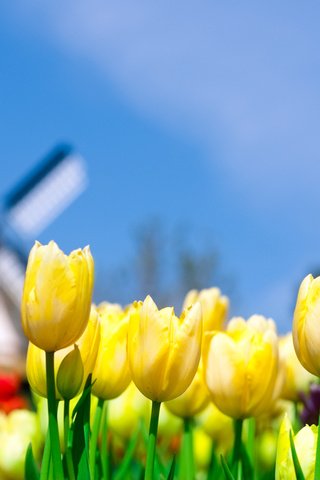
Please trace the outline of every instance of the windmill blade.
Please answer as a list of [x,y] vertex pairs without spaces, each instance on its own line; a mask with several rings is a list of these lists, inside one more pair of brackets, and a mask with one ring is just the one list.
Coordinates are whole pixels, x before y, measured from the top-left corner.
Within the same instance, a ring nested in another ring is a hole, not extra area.
[[12,245],[2,245],[0,247],[0,289],[4,291],[13,304],[19,306],[21,301],[25,270],[27,259],[22,252],[20,252]]
[[4,214],[6,223],[20,235],[27,237],[33,237],[37,235],[50,223],[86,188],[87,182],[87,176],[83,158],[78,154],[73,152],[71,148],[64,146],[54,150],[44,161],[39,167],[33,170],[29,176],[25,179],[12,191],[4,198]]

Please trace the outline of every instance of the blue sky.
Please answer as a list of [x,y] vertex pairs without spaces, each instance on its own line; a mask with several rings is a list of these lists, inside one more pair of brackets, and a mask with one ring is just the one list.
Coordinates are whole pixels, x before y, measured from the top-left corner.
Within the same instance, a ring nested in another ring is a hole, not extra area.
[[319,3],[291,1],[260,3],[246,0],[240,3],[221,1],[158,3],[142,2],[66,1],[45,2],[25,0],[0,5],[1,164],[0,191],[4,193],[44,154],[59,140],[72,141],[88,162],[90,188],[39,237],[43,243],[54,237],[66,251],[90,243],[97,264],[106,268],[129,257],[132,244],[128,233],[133,225],[157,214],[168,226],[187,221],[194,231],[209,232],[226,271],[232,273],[237,285],[237,308],[232,313],[247,316],[255,312],[274,317],[282,331],[290,328],[292,299],[297,284],[309,270],[320,264],[319,189],[320,170],[319,135],[320,90]]

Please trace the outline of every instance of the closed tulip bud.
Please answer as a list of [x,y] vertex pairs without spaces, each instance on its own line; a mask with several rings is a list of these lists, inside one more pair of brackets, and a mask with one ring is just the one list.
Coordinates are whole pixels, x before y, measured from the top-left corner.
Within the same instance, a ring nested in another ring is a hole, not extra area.
[[137,303],[130,316],[128,339],[128,349],[129,363],[134,383],[147,398],[159,402],[171,400],[182,394],[190,384],[196,372],[200,357],[202,328],[201,307],[198,302],[184,311],[179,319],[175,316],[173,308],[166,308],[159,310],[149,295],[143,303]]
[[221,330],[226,319],[229,307],[229,301],[227,297],[221,295],[220,289],[213,287],[214,288],[204,289],[199,291],[195,290],[189,291],[184,300],[183,309],[188,307],[198,301],[201,305],[202,310],[203,328],[203,334],[206,332],[216,330]]
[[74,344],[85,330],[89,316],[93,284],[93,260],[89,248],[74,250],[68,257],[59,249],[55,242],[51,241],[48,245],[42,245],[38,242],[32,247],[29,257],[26,273],[21,307],[22,325],[25,335],[35,345],[48,352],[53,352]]
[[[314,480],[314,474],[318,428],[314,425],[310,426],[306,425],[295,436],[292,432],[295,448],[300,465],[304,475],[305,480]],[[275,480],[291,480],[296,478],[290,443],[290,432],[293,429],[286,415],[285,416],[280,428],[278,440],[276,463],[276,469]]]
[[59,367],[56,380],[58,390],[63,399],[69,400],[77,395],[82,385],[84,370],[79,349],[76,344],[74,349],[65,356],[62,361]]
[[225,332],[214,332],[207,336],[204,349],[204,361],[205,379],[213,400],[219,409],[225,414],[237,419],[260,415],[266,411],[274,399],[273,393],[277,377],[278,365],[278,342],[274,322],[254,314],[247,322],[241,318],[235,318],[231,320]]
[[209,402],[209,393],[207,387],[204,382],[203,376],[202,363],[200,362],[198,369],[191,383],[184,393],[175,399],[165,403],[170,412],[177,416],[184,418],[190,418],[197,414],[205,408]]
[[302,365],[311,373],[320,377],[320,359],[319,352],[320,348],[319,329],[320,303],[320,277],[314,278],[310,273],[302,282],[299,290],[294,314],[293,327],[293,338],[295,350],[298,358]]
[[128,322],[129,318],[127,313],[122,311],[121,307],[106,303],[104,303],[96,307],[100,318],[100,328],[101,336],[95,366],[93,372],[93,382],[92,393],[98,397],[105,400],[114,398],[118,396],[126,389],[130,382],[131,378],[128,364],[127,347]]
[[316,377],[306,370],[299,361],[295,352],[293,343],[292,334],[289,333],[279,339],[279,351],[284,370],[284,380],[281,393],[281,398],[293,401],[299,401],[301,392],[308,392],[311,382],[316,382]]

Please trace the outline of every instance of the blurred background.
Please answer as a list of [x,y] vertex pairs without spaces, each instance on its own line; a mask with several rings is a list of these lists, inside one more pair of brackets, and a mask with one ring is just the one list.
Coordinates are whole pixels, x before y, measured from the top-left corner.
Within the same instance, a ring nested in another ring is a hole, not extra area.
[[[306,4],[294,0],[262,4],[247,0],[240,2],[146,2],[62,1],[46,2],[24,0],[0,3],[1,88],[0,191],[4,198],[56,144],[67,142],[84,158],[89,184],[82,194],[36,237],[42,244],[54,239],[65,252],[90,244],[96,263],[96,301],[107,300],[127,303],[151,293],[159,304],[172,303],[179,310],[187,289],[217,286],[230,297],[232,315],[248,316],[256,312],[274,318],[281,333],[290,330],[298,284],[307,273],[320,271],[319,181],[320,177],[319,129],[320,96],[319,3],[311,0]],[[27,253],[35,240],[32,236],[18,239]]]

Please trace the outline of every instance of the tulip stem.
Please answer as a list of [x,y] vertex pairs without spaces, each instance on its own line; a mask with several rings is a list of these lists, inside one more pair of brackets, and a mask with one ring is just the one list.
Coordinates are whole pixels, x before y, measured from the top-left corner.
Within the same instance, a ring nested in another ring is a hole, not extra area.
[[319,411],[317,437],[316,456],[315,464],[314,479],[317,480],[320,478],[320,437],[319,433],[320,423],[320,413]]
[[184,432],[182,442],[181,455],[181,459],[179,473],[179,478],[185,480],[192,480],[195,478],[194,457],[193,445],[192,424],[192,420],[189,418],[184,418]]
[[64,478],[64,475],[62,463],[60,445],[58,428],[57,415],[57,403],[55,391],[54,362],[54,352],[46,352],[46,372],[47,388],[48,410],[48,414],[49,428],[51,452],[53,468],[53,474],[55,480],[60,480]]
[[255,429],[256,425],[254,416],[247,419],[247,428],[248,426],[247,433],[247,450],[252,467],[254,468],[255,460]]
[[69,479],[70,480],[74,480],[75,476],[73,464],[71,451],[68,442],[70,426],[70,400],[66,399],[64,401],[64,439],[65,457]]
[[110,476],[109,471],[110,473],[109,456],[108,446],[107,411],[107,402],[103,400],[102,401],[102,422],[101,445],[101,456],[102,472],[102,476],[103,480],[108,480]]
[[104,400],[99,398],[95,413],[90,445],[90,453],[89,457],[90,467],[91,478],[94,479],[95,477],[95,471],[96,457],[98,438],[100,429],[103,406]]
[[156,443],[158,427],[159,417],[161,402],[152,401],[152,408],[150,422],[149,434],[147,452],[145,473],[144,480],[153,480],[154,465],[156,449]]
[[234,424],[234,434],[235,434],[233,450],[232,455],[232,467],[235,474],[235,478],[237,479],[238,477],[238,473],[240,469],[241,451],[242,439],[242,435],[243,419],[235,419]]

